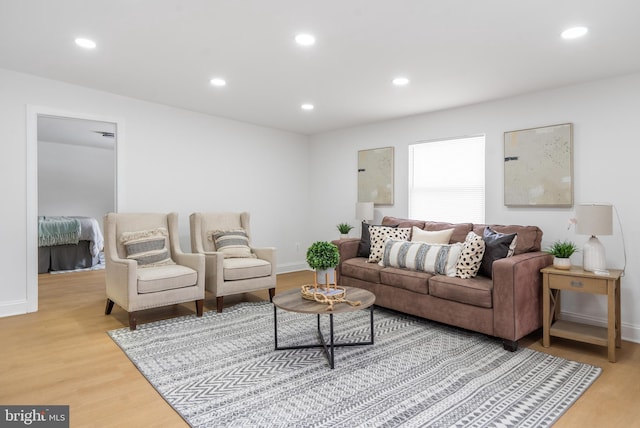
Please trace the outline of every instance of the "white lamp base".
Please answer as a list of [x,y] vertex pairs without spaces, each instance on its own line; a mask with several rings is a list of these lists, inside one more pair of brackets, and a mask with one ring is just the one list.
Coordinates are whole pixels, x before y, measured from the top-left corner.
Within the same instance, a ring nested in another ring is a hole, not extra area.
[[606,271],[606,261],[604,245],[594,236],[592,236],[585,244],[583,248],[583,270],[594,272],[602,271]]

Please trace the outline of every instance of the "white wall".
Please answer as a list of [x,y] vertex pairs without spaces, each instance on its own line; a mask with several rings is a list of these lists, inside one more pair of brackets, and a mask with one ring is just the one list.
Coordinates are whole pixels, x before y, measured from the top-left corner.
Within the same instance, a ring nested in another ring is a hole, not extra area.
[[295,249],[298,241],[303,249],[308,241],[308,137],[272,129],[191,112],[0,69],[0,140],[2,144],[0,167],[1,194],[4,208],[0,230],[4,245],[0,246],[0,270],[3,274],[0,289],[0,316],[24,313],[27,309],[27,284],[33,272],[27,272],[27,177],[29,170],[27,163],[27,147],[27,106],[41,106],[57,112],[118,119],[118,211],[178,212],[180,216],[181,243],[184,250],[189,251],[188,215],[193,211],[250,210],[254,244],[276,246],[278,250],[278,271],[297,270],[306,266],[303,252]]
[[[176,211],[180,214],[182,247],[188,251],[188,214],[197,210],[250,210],[255,244],[278,246],[279,272],[305,268],[304,249],[313,240],[337,238],[336,224],[345,221],[355,224],[357,150],[389,146],[395,147],[395,205],[375,208],[377,222],[385,215],[407,216],[407,145],[416,141],[486,133],[486,222],[491,223],[536,224],[544,230],[543,247],[560,238],[572,238],[580,245],[588,239],[565,228],[573,209],[527,208],[508,208],[503,205],[503,132],[512,130],[570,122],[574,124],[574,177],[576,202],[611,202],[617,207],[624,232],[628,262],[622,284],[622,325],[624,338],[640,342],[640,315],[635,309],[640,303],[640,269],[634,263],[639,252],[640,226],[634,221],[640,212],[634,189],[640,175],[634,158],[639,141],[636,125],[640,104],[640,74],[626,76],[460,108],[415,116],[308,137],[191,112],[0,69],[0,139],[4,153],[0,160],[1,193],[5,212],[0,230],[5,245],[0,246],[0,268],[3,273],[0,289],[0,316],[25,312],[27,297],[27,259],[26,248],[27,172],[26,106],[40,106],[73,113],[119,119],[118,175],[119,211]],[[604,325],[607,304],[598,295],[567,295],[563,300],[563,312],[569,317]],[[609,266],[623,268],[623,249],[619,225],[613,236],[600,237],[606,247]],[[582,262],[578,253],[573,263]]]
[[115,149],[67,144],[43,141],[38,141],[38,216],[86,216],[96,218],[101,225],[105,213],[114,211],[115,179]]
[[[640,268],[635,262],[640,251],[640,223],[636,222],[640,211],[636,188],[640,175],[636,155],[640,141],[637,124],[640,113],[640,74],[632,75],[536,93],[507,99],[352,128],[311,137],[312,178],[310,185],[312,200],[310,220],[314,226],[312,240],[336,236],[335,224],[344,220],[355,224],[355,206],[357,195],[357,150],[390,146],[395,147],[395,205],[387,207],[376,207],[376,221],[380,221],[384,215],[408,216],[407,145],[418,141],[486,133],[486,222],[500,224],[529,224],[538,226],[544,231],[543,249],[556,239],[571,238],[581,247],[588,237],[575,234],[574,230],[567,230],[568,218],[573,216],[574,209],[532,208],[508,208],[503,205],[503,132],[508,131],[571,122],[574,126],[574,202],[610,202],[617,208],[623,229],[627,256],[626,274],[622,280],[622,332],[625,339],[640,342],[640,314],[636,308],[640,306]],[[565,293],[561,309],[567,318],[606,326],[606,299],[602,296]],[[616,222],[613,236],[600,237],[606,248],[609,268],[624,268],[624,255],[621,232]],[[576,264],[582,264],[579,252],[572,261]],[[451,165],[451,172],[455,173],[455,165]]]

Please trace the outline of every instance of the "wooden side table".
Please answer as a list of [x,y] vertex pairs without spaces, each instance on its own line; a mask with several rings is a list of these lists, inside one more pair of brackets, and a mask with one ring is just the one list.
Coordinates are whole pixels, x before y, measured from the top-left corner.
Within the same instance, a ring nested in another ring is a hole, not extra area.
[[[561,270],[551,266],[541,269],[543,280],[543,347],[550,347],[550,336],[560,337],[608,347],[608,359],[612,362],[616,362],[616,347],[621,347],[620,287],[622,270],[610,270],[608,275],[597,275],[591,272],[585,271],[580,267],[573,267],[569,270]],[[608,303],[608,317],[607,328],[574,322],[559,319],[560,311],[560,290],[567,290],[588,293],[606,295]]]

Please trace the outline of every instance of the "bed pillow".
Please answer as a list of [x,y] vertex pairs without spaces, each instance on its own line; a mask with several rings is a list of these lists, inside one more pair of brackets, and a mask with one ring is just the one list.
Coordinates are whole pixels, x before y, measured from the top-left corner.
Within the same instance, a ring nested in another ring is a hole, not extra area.
[[125,249],[127,259],[136,260],[139,267],[149,267],[173,264],[176,264],[170,257],[169,252],[166,246],[166,238],[168,235],[167,229],[163,228],[156,229],[122,233],[119,240]]
[[385,243],[388,239],[392,239],[404,241],[408,241],[411,232],[411,228],[397,228],[382,226],[370,226],[371,251],[368,260],[371,263],[376,263],[380,261],[383,255]]
[[456,276],[456,267],[463,247],[463,243],[447,244],[432,244],[416,242],[411,242],[388,239],[385,244],[382,258],[379,264],[385,267],[390,267],[405,268],[435,274],[446,275],[451,277]]
[[504,258],[512,256],[514,252],[517,241],[517,233],[505,234],[494,231],[490,227],[486,227],[484,231],[483,238],[485,245],[485,250],[479,272],[480,274],[489,278],[492,278],[492,266],[494,261]]
[[370,238],[370,229],[369,231],[370,226],[397,228],[397,225],[372,225],[368,223],[362,222],[361,235],[361,239],[359,243],[358,251],[357,256],[362,257],[368,258],[370,255],[370,249],[371,245]]
[[435,231],[429,231],[421,229],[413,225],[412,229],[411,242],[423,242],[433,244],[449,244],[452,235],[454,230],[453,228]]
[[456,267],[456,276],[464,279],[473,278],[477,275],[481,265],[485,251],[485,241],[482,237],[473,232],[469,232],[467,235],[462,248],[461,254]]
[[208,232],[209,239],[214,241],[216,251],[223,253],[224,258],[255,258],[256,256],[251,251],[249,244],[249,239],[244,229],[235,229],[231,230],[219,230]]

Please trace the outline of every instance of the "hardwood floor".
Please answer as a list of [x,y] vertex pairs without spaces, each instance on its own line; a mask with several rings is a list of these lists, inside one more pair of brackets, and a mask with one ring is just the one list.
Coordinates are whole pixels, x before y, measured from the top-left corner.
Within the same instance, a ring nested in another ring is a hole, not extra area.
[[[104,271],[39,275],[39,312],[0,319],[0,403],[4,405],[70,405],[71,427],[118,427],[125,426],[166,427],[188,427],[186,423],[159,395],[105,332],[128,326],[128,315],[116,305],[111,315],[105,317]],[[542,348],[540,332],[523,339],[521,344],[536,350],[602,367],[603,372],[593,385],[560,419],[554,427],[640,427],[640,345],[624,341],[616,363],[607,362],[607,348],[554,338],[551,348]],[[138,324],[179,315],[195,315],[195,303],[145,311],[139,316]],[[312,281],[311,271],[278,275],[277,293]],[[244,300],[268,300],[267,290],[261,292],[225,298],[225,306]],[[215,298],[208,296],[204,311],[215,310]]]

